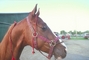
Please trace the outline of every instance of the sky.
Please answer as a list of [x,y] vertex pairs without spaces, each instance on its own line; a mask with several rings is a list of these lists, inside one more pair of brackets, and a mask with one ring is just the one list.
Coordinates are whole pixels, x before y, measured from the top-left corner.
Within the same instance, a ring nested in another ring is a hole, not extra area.
[[75,31],[73,30],[80,31],[84,31],[89,30],[89,0],[0,0],[0,13],[21,13],[33,11],[31,10],[34,8],[35,4],[38,4],[38,8],[40,8],[40,17],[45,21],[52,31],[61,32],[59,31],[64,30],[68,32],[69,31]]

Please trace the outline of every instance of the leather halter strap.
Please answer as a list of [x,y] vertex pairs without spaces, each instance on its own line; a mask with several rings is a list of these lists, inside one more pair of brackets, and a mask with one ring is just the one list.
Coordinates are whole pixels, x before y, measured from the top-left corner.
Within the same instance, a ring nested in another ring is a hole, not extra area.
[[13,44],[12,40],[11,35],[13,29],[16,25],[18,23],[14,22],[14,25],[10,33],[10,37],[9,38],[11,51],[12,56],[11,60],[16,60],[13,55]]
[[[56,45],[57,45],[57,41],[59,40],[59,37],[56,37],[55,40],[50,40],[44,37],[45,36],[41,36],[37,33],[36,29],[35,31],[29,20],[27,16],[26,20],[27,18],[27,23],[28,23],[30,30],[31,28],[32,34],[32,41],[33,47],[32,45],[33,51],[32,51],[34,54],[34,48],[38,49],[37,48],[37,41],[36,43],[37,40],[36,39],[37,37],[44,41],[45,42],[46,42],[50,45],[50,49],[49,54],[47,58],[50,59],[52,56],[53,50]],[[40,50],[39,51],[40,53],[45,56]],[[38,16],[36,16],[37,18],[38,20]],[[35,26],[36,28],[38,27],[36,26]],[[37,25],[37,22],[36,23]],[[35,35],[34,36],[34,34],[35,34]],[[61,43],[62,43],[62,42],[61,41]]]

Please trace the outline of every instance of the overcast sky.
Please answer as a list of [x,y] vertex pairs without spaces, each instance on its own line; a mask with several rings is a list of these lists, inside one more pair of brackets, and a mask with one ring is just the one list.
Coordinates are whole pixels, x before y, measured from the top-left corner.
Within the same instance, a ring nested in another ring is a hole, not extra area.
[[0,13],[16,13],[21,12],[19,13],[24,12],[28,12],[32,11],[32,10],[37,2],[38,6],[39,9],[40,7],[40,16],[48,25],[53,31],[57,31],[58,32],[62,30],[68,31],[72,30],[73,31],[75,30],[80,31],[84,31],[89,30],[89,0],[0,0]]

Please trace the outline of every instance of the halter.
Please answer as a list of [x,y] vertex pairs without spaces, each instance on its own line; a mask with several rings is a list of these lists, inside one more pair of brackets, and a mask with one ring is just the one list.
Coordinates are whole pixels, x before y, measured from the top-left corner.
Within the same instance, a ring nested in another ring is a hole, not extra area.
[[[50,40],[46,38],[45,37],[38,34],[37,29],[37,24],[38,16],[36,14],[36,23],[35,28],[36,28],[35,30],[29,21],[28,17],[26,18],[28,25],[32,32],[32,49],[33,49],[32,53],[35,53],[34,50],[35,47],[38,51],[39,50],[40,53],[49,59],[52,57],[53,50],[54,48],[58,43],[57,42],[59,39],[59,37],[56,37],[55,40]],[[36,48],[38,48],[37,43],[37,38],[39,38],[45,42],[47,42],[50,46],[50,50],[48,56],[44,55],[39,49]],[[60,43],[62,43],[61,41]]]
[[9,42],[10,40],[10,47],[11,53],[12,55],[11,60],[16,60],[13,54],[13,45],[11,35],[13,29],[16,25],[18,23],[14,22],[14,25],[10,33]]

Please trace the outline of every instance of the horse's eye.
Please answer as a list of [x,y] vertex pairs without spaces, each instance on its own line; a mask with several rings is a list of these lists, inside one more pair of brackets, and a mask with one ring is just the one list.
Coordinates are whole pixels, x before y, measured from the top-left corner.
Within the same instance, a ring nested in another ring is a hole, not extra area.
[[48,27],[44,26],[43,25],[42,30],[46,30],[46,28]]

